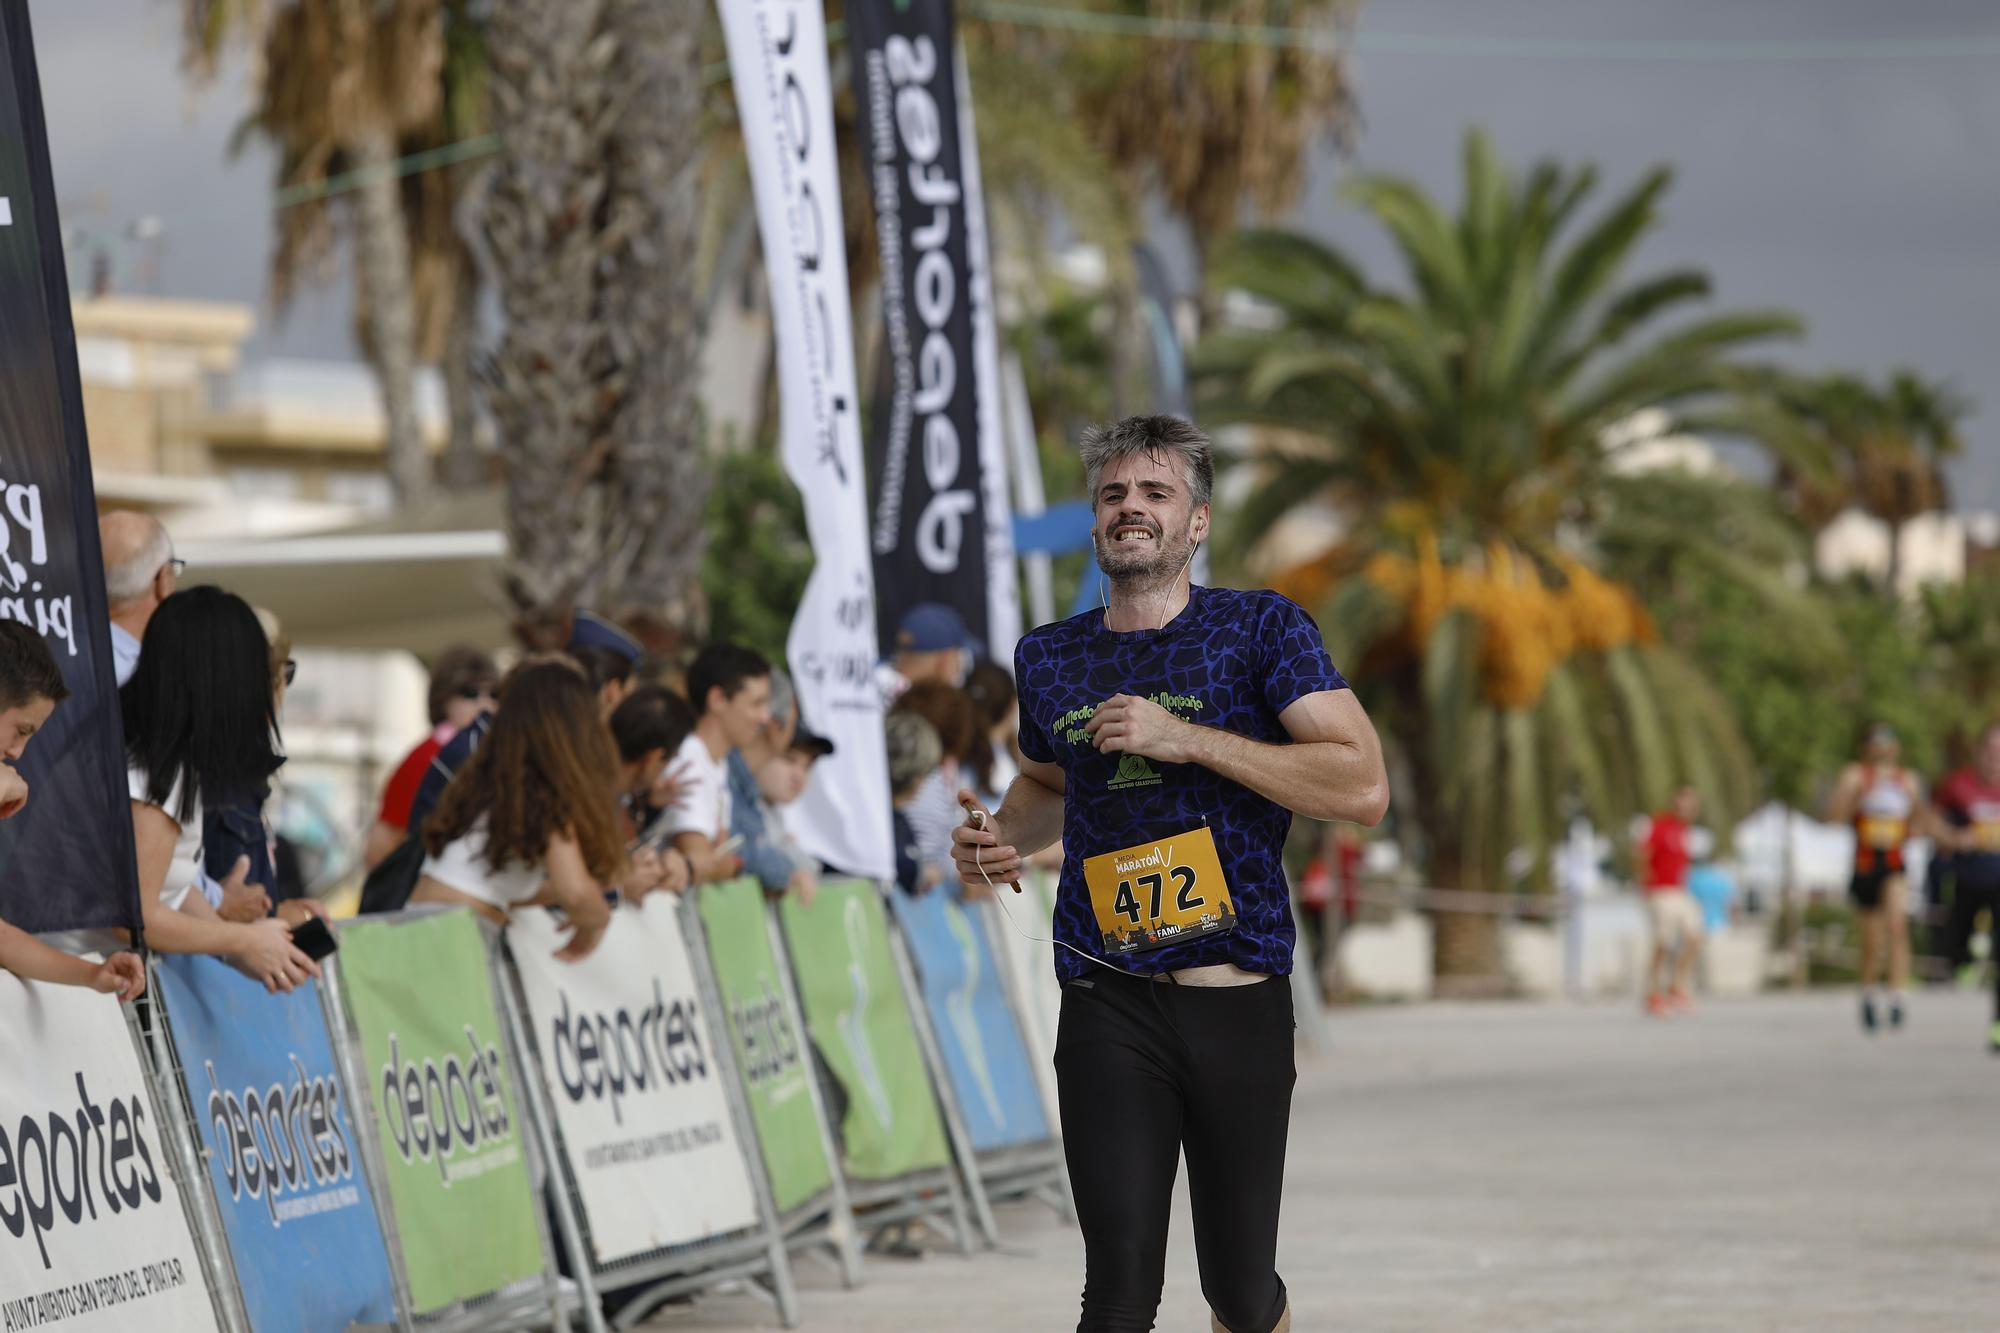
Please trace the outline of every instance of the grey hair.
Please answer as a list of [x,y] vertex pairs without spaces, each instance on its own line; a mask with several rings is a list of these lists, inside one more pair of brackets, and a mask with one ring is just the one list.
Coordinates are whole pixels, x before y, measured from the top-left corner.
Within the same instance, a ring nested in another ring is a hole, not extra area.
[[172,541],[164,525],[150,516],[144,516],[152,528],[150,537],[127,561],[105,567],[105,580],[108,605],[113,608],[145,596],[158,572],[173,558]]
[[770,696],[768,715],[774,721],[781,723],[790,720],[795,693],[788,675],[780,668],[773,666],[769,674]]
[[1087,428],[1080,442],[1080,456],[1086,470],[1086,490],[1094,502],[1104,467],[1115,460],[1140,455],[1179,459],[1195,509],[1210,502],[1213,483],[1213,446],[1208,436],[1188,421],[1171,415],[1130,416],[1105,427]]

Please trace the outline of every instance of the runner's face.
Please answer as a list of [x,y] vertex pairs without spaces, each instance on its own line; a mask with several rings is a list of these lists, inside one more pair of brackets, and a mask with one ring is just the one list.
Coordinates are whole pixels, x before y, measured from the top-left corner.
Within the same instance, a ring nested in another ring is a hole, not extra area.
[[1116,459],[1104,468],[1094,498],[1093,543],[1099,567],[1111,578],[1145,581],[1174,576],[1188,564],[1195,541],[1206,533],[1208,507],[1194,508],[1184,472],[1170,456],[1142,454]]

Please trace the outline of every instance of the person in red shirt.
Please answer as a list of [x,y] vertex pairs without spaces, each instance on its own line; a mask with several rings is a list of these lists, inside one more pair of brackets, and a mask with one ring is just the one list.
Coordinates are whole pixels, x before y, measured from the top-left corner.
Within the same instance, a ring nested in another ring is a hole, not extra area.
[[372,869],[405,840],[411,808],[426,771],[446,743],[483,713],[492,711],[499,674],[491,656],[482,650],[466,645],[454,645],[441,651],[433,665],[427,696],[432,730],[399,764],[386,785],[378,817],[368,834],[363,855],[365,869]]
[[1699,812],[1699,798],[1691,785],[1682,784],[1668,809],[1653,815],[1637,849],[1648,914],[1653,929],[1653,946],[1647,974],[1647,1012],[1657,1017],[1691,1009],[1690,984],[1703,936],[1702,915],[1687,885],[1691,858],[1687,840]]
[[[1940,823],[1939,843],[1949,859],[1945,872],[1951,881],[1951,909],[1947,949],[1955,970],[1972,964],[1971,939],[1977,915],[1982,909],[1989,914],[1989,937],[2000,939],[2000,721],[1985,728],[1972,764],[1949,775],[1935,790],[1932,804]],[[1989,1033],[1989,1049],[2000,1056],[2000,969],[1996,969],[1993,1021]]]

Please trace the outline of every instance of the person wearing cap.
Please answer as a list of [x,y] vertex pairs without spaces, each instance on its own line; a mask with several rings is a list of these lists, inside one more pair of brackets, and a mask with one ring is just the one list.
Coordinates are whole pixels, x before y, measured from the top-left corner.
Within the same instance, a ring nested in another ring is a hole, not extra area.
[[830,743],[799,726],[795,694],[784,671],[772,668],[767,720],[751,741],[732,750],[728,759],[731,802],[731,833],[742,840],[739,850],[745,872],[756,877],[768,893],[794,892],[809,907],[817,890],[818,876],[816,863],[799,848],[788,835],[777,808],[796,799],[803,789],[812,761],[833,749]]
[[940,603],[921,603],[909,608],[898,624],[893,655],[881,672],[884,707],[890,706],[913,685],[932,681],[957,688],[963,684],[979,646],[958,610]]
[[1855,859],[1850,888],[1860,926],[1860,1021],[1864,1032],[1874,1033],[1878,1023],[1877,988],[1887,970],[1887,1026],[1893,1031],[1903,1026],[1911,951],[1906,904],[1905,843],[1913,836],[1937,832],[1917,774],[1900,764],[1900,743],[1894,728],[1877,721],[1864,734],[1861,760],[1844,768],[1827,803],[1826,818],[1830,822],[1850,825],[1855,832]]

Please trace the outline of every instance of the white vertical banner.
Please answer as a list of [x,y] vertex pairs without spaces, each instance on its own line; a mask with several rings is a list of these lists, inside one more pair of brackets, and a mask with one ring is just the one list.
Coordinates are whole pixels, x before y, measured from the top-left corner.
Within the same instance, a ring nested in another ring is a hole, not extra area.
[[954,48],[958,99],[958,130],[961,146],[975,373],[981,390],[976,396],[988,598],[988,652],[993,661],[1011,666],[1014,646],[1021,633],[1020,582],[1016,567],[1008,484],[1008,451],[1004,426],[994,283],[969,77],[962,46]]
[[875,680],[877,633],[847,275],[822,0],[720,0],[719,7],[752,182],[773,315],[779,381],[781,456],[803,499],[815,565],[788,638],[787,653],[805,724],[835,743],[835,754],[813,766],[813,779],[786,821],[806,852],[847,872],[886,880],[894,874],[882,701]]

